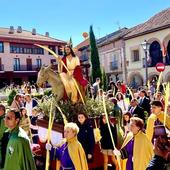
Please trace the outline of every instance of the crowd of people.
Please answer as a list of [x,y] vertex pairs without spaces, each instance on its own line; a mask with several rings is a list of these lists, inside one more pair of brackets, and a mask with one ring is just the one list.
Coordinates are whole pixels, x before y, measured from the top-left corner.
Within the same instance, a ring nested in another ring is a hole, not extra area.
[[[0,169],[5,170],[45,170],[45,154],[46,150],[50,152],[50,162],[55,161],[55,168],[50,164],[49,168],[57,170],[87,170],[89,163],[99,158],[94,156],[95,149],[95,145],[99,145],[103,156],[103,169],[108,170],[108,164],[111,163],[116,170],[165,170],[168,168],[170,161],[169,157],[170,153],[170,102],[165,109],[165,100],[163,95],[164,91],[154,92],[153,86],[149,87],[152,89],[140,89],[134,93],[129,91],[125,84],[119,81],[115,82],[111,81],[108,87],[108,91],[104,92],[100,87],[100,78],[97,78],[95,83],[91,86],[91,98],[97,101],[102,100],[103,96],[108,100],[114,104],[111,113],[99,113],[99,122],[97,122],[100,134],[98,141],[95,140],[94,126],[90,120],[87,113],[81,112],[77,114],[77,121],[66,123],[64,127],[64,139],[59,145],[55,146],[49,143],[45,145],[42,144],[38,135],[38,128],[37,121],[42,115],[43,111],[38,108],[38,101],[31,97],[35,92],[35,88],[27,89],[27,92],[20,91],[14,98],[10,107],[7,111],[5,106],[0,103]],[[70,76],[75,78],[80,85],[84,90],[87,83],[80,74],[80,63],[69,46],[65,46],[65,50],[66,54],[64,60],[65,64],[70,65],[71,72],[68,74],[67,70],[61,69],[64,86],[68,87],[66,92],[69,96],[73,89],[73,82],[68,86],[70,80]],[[75,90],[72,94],[71,100],[74,104],[79,101],[79,93]],[[160,127],[166,131],[163,136],[163,131],[158,135],[155,127]],[[111,118],[115,118],[113,123]]]

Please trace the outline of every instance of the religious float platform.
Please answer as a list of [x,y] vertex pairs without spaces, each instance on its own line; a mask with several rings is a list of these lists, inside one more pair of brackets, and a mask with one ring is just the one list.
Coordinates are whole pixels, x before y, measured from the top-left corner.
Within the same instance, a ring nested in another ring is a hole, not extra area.
[[[88,161],[89,170],[102,170],[103,168],[103,156],[101,152],[100,145],[100,144],[98,141],[95,145],[94,152],[94,157],[93,161],[89,162]],[[51,133],[51,143],[54,145],[56,145],[60,143],[63,138],[64,130],[64,126],[63,124],[54,122],[53,125]],[[46,155],[45,152],[45,147],[46,142],[45,140],[47,132],[48,126],[48,120],[42,119],[38,119],[37,123],[38,127],[38,131],[40,139],[40,144],[44,150],[44,151],[42,151],[44,154],[42,155]],[[51,161],[50,163],[51,165],[51,170],[55,170],[56,166],[56,162],[55,161]],[[95,128],[94,118],[90,118],[94,128]],[[114,123],[116,123],[116,119],[114,118],[113,118],[110,120]],[[99,118],[95,118],[97,123]]]

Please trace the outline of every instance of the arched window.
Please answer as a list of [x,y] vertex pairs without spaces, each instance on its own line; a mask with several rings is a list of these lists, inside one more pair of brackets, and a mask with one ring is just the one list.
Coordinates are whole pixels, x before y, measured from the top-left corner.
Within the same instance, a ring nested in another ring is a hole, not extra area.
[[136,90],[138,86],[142,86],[143,82],[143,80],[141,76],[137,74],[134,74],[131,78],[130,82],[130,86],[133,88],[136,88]]
[[161,49],[160,45],[157,41],[153,41],[151,45],[150,46],[150,51],[149,49],[151,60],[151,67],[157,66],[155,65],[159,62],[163,62],[162,52]]

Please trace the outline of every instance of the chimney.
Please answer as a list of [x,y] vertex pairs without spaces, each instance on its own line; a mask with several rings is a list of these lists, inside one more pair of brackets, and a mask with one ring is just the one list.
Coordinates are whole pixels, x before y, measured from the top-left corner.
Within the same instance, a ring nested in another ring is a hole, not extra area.
[[34,27],[32,30],[32,35],[36,35],[36,29]]
[[22,27],[20,26],[18,26],[17,31],[17,33],[22,33]]
[[47,37],[49,37],[49,32],[46,32],[45,35]]
[[14,34],[14,27],[12,26],[10,26],[9,30],[9,34]]

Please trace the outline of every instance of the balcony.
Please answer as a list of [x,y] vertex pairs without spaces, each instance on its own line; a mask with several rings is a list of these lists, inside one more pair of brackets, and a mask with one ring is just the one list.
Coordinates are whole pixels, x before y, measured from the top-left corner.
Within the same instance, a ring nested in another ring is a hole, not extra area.
[[38,71],[41,67],[42,66],[32,65],[14,65],[13,67],[13,71]]
[[116,60],[112,62],[110,62],[110,70],[117,70],[118,68],[118,61]]
[[4,71],[4,65],[2,63],[0,66],[0,71]]

